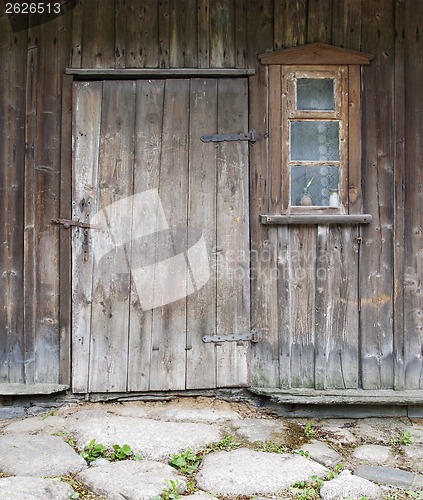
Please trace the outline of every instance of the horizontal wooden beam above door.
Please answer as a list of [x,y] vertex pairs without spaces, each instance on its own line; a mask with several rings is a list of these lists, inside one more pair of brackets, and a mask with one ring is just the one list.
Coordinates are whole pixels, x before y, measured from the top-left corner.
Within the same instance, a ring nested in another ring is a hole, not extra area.
[[168,68],[164,69],[156,68],[135,68],[115,69],[85,68],[66,68],[65,73],[69,75],[73,75],[76,79],[91,79],[95,80],[102,79],[141,79],[146,78],[150,79],[159,78],[194,78],[241,77],[252,76],[256,73],[254,69],[246,68]]

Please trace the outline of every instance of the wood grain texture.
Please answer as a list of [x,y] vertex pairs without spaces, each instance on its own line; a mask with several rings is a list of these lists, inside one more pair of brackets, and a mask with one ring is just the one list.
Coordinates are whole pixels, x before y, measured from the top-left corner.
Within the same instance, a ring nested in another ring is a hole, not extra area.
[[[99,181],[98,177],[102,100],[102,82],[79,82],[74,85],[73,100],[73,136],[74,140],[72,182],[72,218],[87,221],[87,213],[96,214],[99,210],[98,199]],[[79,230],[72,230],[72,368],[72,390],[77,393],[88,393],[90,354],[92,305],[93,296],[92,291],[95,260],[93,253],[92,235]]]
[[[406,168],[405,191],[405,205],[404,288],[404,339],[405,361],[405,385],[407,389],[423,389],[423,363],[422,358],[423,334],[423,311],[422,288],[423,262],[422,240],[423,224],[422,208],[423,200],[422,165],[422,145],[419,135],[422,125],[422,102],[420,94],[417,89],[421,87],[422,63],[421,55],[422,47],[421,27],[418,20],[422,14],[422,5],[409,2],[405,3],[405,21],[407,28],[405,42],[406,46],[405,65],[405,77],[407,84],[405,107],[407,111],[405,125],[405,164]],[[401,246],[401,238],[397,243]]]
[[[366,209],[373,215],[373,223],[362,230],[363,241],[360,264],[361,316],[361,350],[363,389],[389,388],[393,387],[393,271],[393,155],[393,144],[392,140],[394,109],[393,81],[394,73],[394,40],[393,31],[387,30],[385,26],[393,26],[394,20],[393,4],[389,1],[381,1],[379,5],[363,3],[363,25],[368,27],[362,35],[362,50],[374,50],[375,58],[369,68],[363,69],[363,87],[366,91],[363,95],[363,160],[364,164],[363,187],[363,199]],[[376,100],[372,97],[380,88],[384,89]]]
[[101,134],[99,148],[99,168],[98,181],[100,189],[99,194],[99,209],[103,211],[105,224],[114,243],[113,249],[98,262],[94,268],[93,285],[89,386],[90,391],[112,392],[125,391],[127,386],[128,341],[130,286],[130,276],[128,272],[128,245],[132,235],[131,219],[118,203],[120,201],[131,206],[129,199],[133,191],[135,104],[135,82],[104,82],[103,87],[101,125]]
[[[6,37],[10,27],[6,16],[0,16],[0,49],[1,71],[0,94],[0,236],[2,243],[0,253],[0,288],[2,292],[2,312],[0,316],[0,381],[10,383],[25,383],[25,362],[33,355],[27,356],[25,351],[24,332],[24,312],[22,306],[24,288],[22,263],[24,250],[22,244],[24,232],[24,167],[26,54],[27,42],[25,33],[17,33],[13,40]],[[8,84],[13,79],[14,85]]]
[[[169,227],[186,237],[187,225],[188,182],[189,112],[189,80],[166,80],[165,87],[163,137],[160,171],[159,196],[162,201]],[[186,323],[186,294],[181,293],[182,298],[175,302],[166,303],[167,287],[162,286],[158,291],[162,294],[162,300],[163,306],[154,310],[151,365],[150,390],[185,389]],[[164,283],[165,279],[169,281],[169,287],[186,287],[187,274],[181,275],[186,261],[178,261],[178,265],[173,264],[168,269],[170,278],[166,278],[166,269],[163,274],[159,275],[159,279]],[[177,255],[178,242],[174,233],[172,240],[175,255]],[[179,254],[179,259],[185,259]]]
[[[135,137],[134,194],[142,193],[152,189],[158,189],[160,182],[160,166],[162,153],[164,97],[165,82],[161,80],[150,81],[146,80],[138,80],[137,84]],[[132,276],[131,290],[129,345],[128,380],[128,391],[148,390],[150,386],[150,380],[155,377],[155,373],[151,371],[151,362],[154,320],[154,310],[143,309],[140,294],[142,290],[138,290]],[[148,249],[140,243],[137,250],[133,246],[131,260],[137,256],[136,252],[144,257]]]
[[[218,143],[217,152],[216,228],[217,264],[216,272],[217,276],[216,298],[217,316],[217,334],[241,333],[250,331],[250,292],[249,273],[248,168],[248,144],[244,142],[233,142],[231,143]],[[248,89],[246,80],[222,79],[218,82],[218,102],[217,133],[245,132],[248,130]],[[250,347],[250,342],[225,342],[217,346],[217,386],[221,387],[249,385],[249,367],[247,363]]]
[[196,271],[204,275],[204,280],[210,273],[210,277],[205,285],[187,298],[187,346],[186,389],[192,389],[206,387],[216,387],[216,351],[217,347],[212,343],[205,343],[201,340],[203,335],[213,335],[217,334],[216,325],[216,298],[217,294],[216,263],[220,253],[216,239],[216,218],[218,201],[216,196],[217,182],[217,149],[215,145],[202,143],[200,136],[201,132],[210,133],[217,133],[218,95],[218,82],[214,80],[195,79],[191,81],[190,102],[189,200],[188,215],[188,248],[197,243],[197,239],[200,233],[205,242],[209,261],[207,265]]

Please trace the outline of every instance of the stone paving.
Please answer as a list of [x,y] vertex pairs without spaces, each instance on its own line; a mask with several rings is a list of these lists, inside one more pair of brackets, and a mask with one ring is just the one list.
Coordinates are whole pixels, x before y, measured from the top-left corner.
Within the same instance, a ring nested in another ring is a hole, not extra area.
[[[68,403],[49,413],[25,418],[18,417],[0,420],[0,499],[37,500],[52,499],[141,500],[178,498],[200,500],[213,498],[226,499],[302,498],[315,499],[380,499],[423,498],[423,419],[397,418],[337,419],[287,419],[246,403],[228,402],[212,398],[199,397],[176,399],[166,402],[84,403]],[[168,464],[172,457],[183,454],[190,448],[192,470],[184,472]],[[114,445],[129,445],[130,460],[111,460],[100,457],[104,453],[110,458]],[[105,445],[96,460],[92,452],[86,460],[79,454],[90,443]]]

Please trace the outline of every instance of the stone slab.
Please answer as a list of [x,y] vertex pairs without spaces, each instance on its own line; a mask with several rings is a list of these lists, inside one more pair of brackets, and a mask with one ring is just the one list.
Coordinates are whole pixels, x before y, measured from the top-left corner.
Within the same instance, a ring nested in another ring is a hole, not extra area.
[[306,444],[301,447],[301,450],[305,451],[309,453],[311,459],[327,467],[333,467],[341,461],[341,455],[327,445],[326,443],[315,440],[310,443]]
[[65,474],[79,472],[86,466],[85,460],[81,457],[67,444],[60,438],[56,436],[45,436],[18,434],[9,434],[0,436],[0,471],[12,475],[39,476],[60,476]]
[[373,482],[383,485],[401,488],[410,489],[423,488],[423,475],[418,474],[394,468],[381,466],[359,466],[355,469],[354,474]]
[[249,449],[241,448],[231,452],[226,451],[213,453],[205,457],[200,471],[196,477],[197,484],[200,489],[222,495],[238,495],[275,494],[299,481],[309,479],[311,475],[324,476],[329,470],[317,463],[298,455],[257,452]]
[[177,481],[179,493],[183,493],[186,488],[186,480],[182,477],[177,475],[175,469],[168,465],[152,461],[122,461],[87,469],[76,475],[76,479],[81,482],[98,495],[106,497],[109,500],[150,500],[152,496],[160,495],[165,487],[168,480]]
[[278,421],[272,420],[252,418],[248,418],[231,424],[239,435],[251,442],[260,441],[265,442],[271,440],[275,434],[284,432],[286,429],[284,425]]
[[206,445],[221,439],[221,430],[218,425],[197,423],[158,421],[149,419],[110,415],[112,416],[95,416],[78,420],[70,427],[69,432],[76,437],[78,446],[81,450],[93,439],[100,443],[110,447],[116,444],[128,444],[136,454],[141,454],[144,459],[155,460],[165,460],[174,454],[185,450],[189,448],[194,451],[198,451]]
[[49,479],[18,476],[12,477],[0,478],[0,498],[3,500],[38,500],[42,499],[57,500],[69,500],[70,496],[74,491],[70,485],[61,481]]
[[368,445],[363,445],[356,448],[353,453],[353,456],[359,460],[368,462],[372,464],[379,465],[385,465],[394,461],[394,457],[391,448],[386,446],[381,445],[377,445],[367,444]]
[[368,500],[378,500],[383,498],[383,492],[380,487],[363,478],[351,475],[350,471],[343,471],[338,478],[332,480],[324,483],[320,490],[320,495],[323,500],[341,500],[350,499],[365,498]]

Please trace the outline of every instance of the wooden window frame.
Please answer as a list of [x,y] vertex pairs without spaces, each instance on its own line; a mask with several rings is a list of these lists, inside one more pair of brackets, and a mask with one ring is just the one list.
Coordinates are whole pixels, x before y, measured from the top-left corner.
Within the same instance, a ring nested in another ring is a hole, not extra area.
[[[370,223],[371,215],[363,214],[361,184],[361,66],[370,64],[371,55],[318,43],[298,47],[262,54],[259,58],[262,64],[267,66],[269,165],[269,213],[262,216],[261,221],[266,224],[294,224],[297,217],[301,224],[308,220],[315,221],[317,215],[322,222],[335,223],[334,221],[361,223]],[[340,121],[340,207],[318,206],[303,207],[290,204],[290,140],[289,133],[290,121],[304,119],[323,119],[324,115],[330,120]],[[338,83],[335,93],[340,97],[334,111],[298,111],[292,107],[296,100],[293,79],[301,75],[321,77],[332,75]]]

